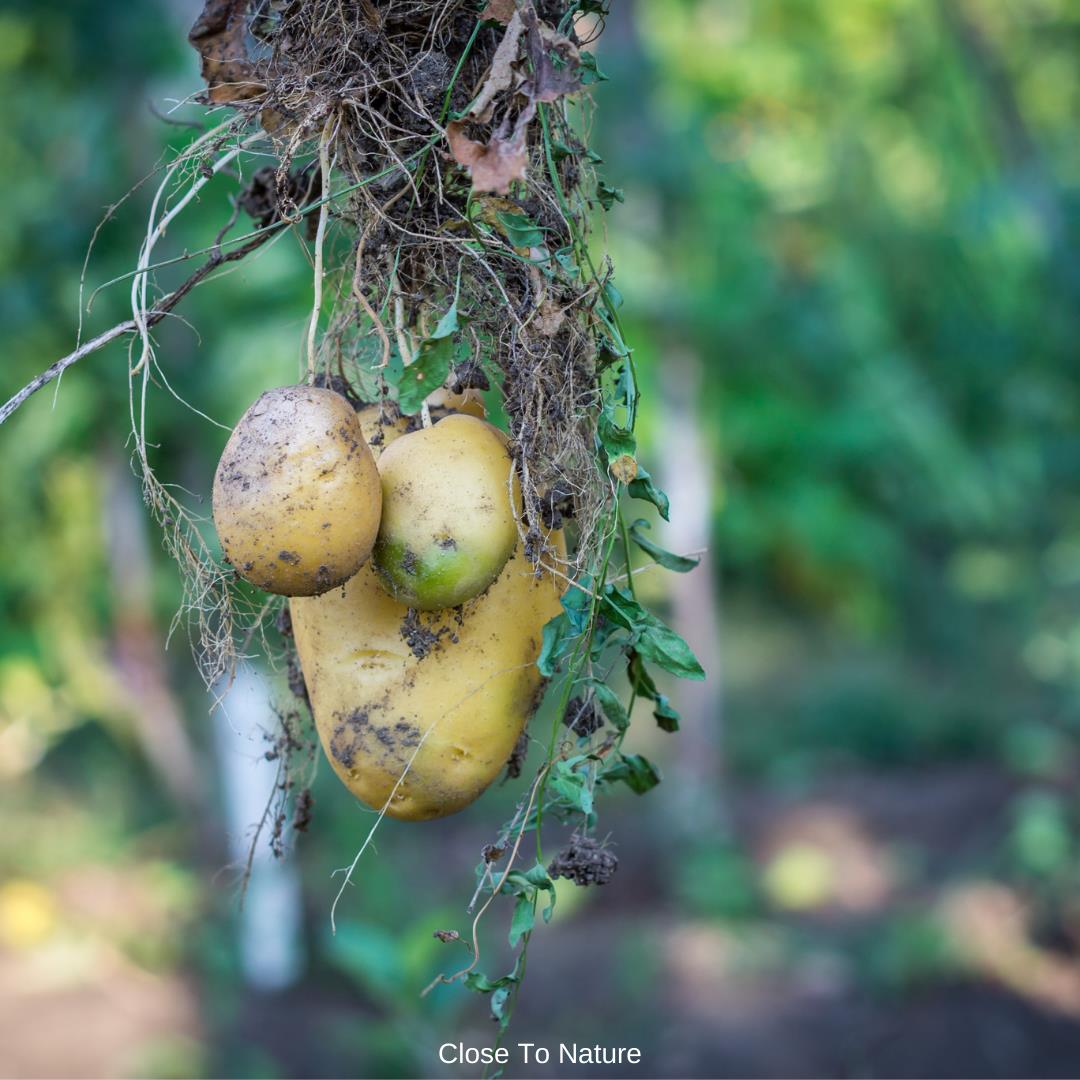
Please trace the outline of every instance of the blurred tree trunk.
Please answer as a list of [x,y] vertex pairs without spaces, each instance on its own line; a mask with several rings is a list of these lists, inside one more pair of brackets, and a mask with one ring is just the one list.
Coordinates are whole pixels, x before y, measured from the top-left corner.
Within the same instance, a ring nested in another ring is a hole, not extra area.
[[665,546],[678,553],[703,552],[699,566],[688,574],[670,576],[675,628],[686,639],[706,670],[707,678],[702,682],[681,681],[677,686],[678,703],[683,719],[676,746],[680,781],[672,787],[679,818],[688,831],[699,833],[702,828],[721,823],[722,729],[722,665],[719,592],[713,554],[709,549],[715,478],[709,445],[703,436],[698,408],[701,388],[701,361],[695,352],[674,346],[665,351],[665,378],[660,428],[665,434],[660,446],[662,483],[672,502],[671,522],[665,529]]

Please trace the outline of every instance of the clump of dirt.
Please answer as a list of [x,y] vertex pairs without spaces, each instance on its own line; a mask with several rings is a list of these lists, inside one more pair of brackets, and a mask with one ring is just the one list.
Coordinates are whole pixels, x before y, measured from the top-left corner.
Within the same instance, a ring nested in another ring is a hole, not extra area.
[[523,768],[529,749],[529,738],[527,733],[523,732],[518,739],[507,762],[505,779],[516,779],[521,776]]
[[293,829],[299,832],[306,832],[311,822],[314,799],[310,787],[306,787],[297,795],[292,824]]
[[468,390],[475,390],[486,391],[490,389],[490,380],[479,361],[475,359],[471,359],[454,367],[448,386],[452,393],[461,394]]
[[562,720],[563,724],[572,732],[582,738],[586,738],[592,735],[604,725],[604,720],[603,716],[593,700],[575,696],[568,701]]
[[604,885],[610,881],[618,866],[618,860],[614,853],[604,847],[595,838],[575,832],[567,846],[557,854],[548,867],[548,873],[553,878],[565,877],[580,886]]
[[409,608],[401,623],[400,632],[410,650],[417,659],[422,660],[439,647],[443,636],[449,636],[456,642],[456,637],[447,626],[435,627],[423,621],[420,613],[417,609]]
[[294,698],[310,711],[311,703],[306,681],[295,646],[291,614],[287,604],[283,604],[279,610],[275,620],[275,626],[283,640],[287,685]]
[[[266,228],[282,220],[281,209],[282,205],[307,206],[321,188],[321,174],[316,162],[310,162],[288,172],[284,179],[284,191],[280,190],[279,170],[271,166],[264,166],[256,170],[237,200],[239,207],[248,214],[259,228]],[[314,239],[313,230],[316,218],[308,216],[308,239]]]

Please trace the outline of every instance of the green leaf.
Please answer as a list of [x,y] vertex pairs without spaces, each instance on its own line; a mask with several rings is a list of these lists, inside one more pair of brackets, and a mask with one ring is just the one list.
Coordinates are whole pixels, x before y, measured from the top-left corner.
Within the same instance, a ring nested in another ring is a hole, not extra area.
[[665,521],[669,521],[670,503],[668,497],[653,481],[650,474],[639,464],[636,478],[628,486],[629,494],[634,498],[650,502],[657,508],[661,516]]
[[623,189],[613,187],[603,180],[600,180],[597,185],[597,199],[605,210],[610,210],[616,201],[622,204],[625,200],[625,193]]
[[659,692],[640,655],[630,648],[627,674],[631,687],[636,694],[649,700],[655,700],[659,696]]
[[509,933],[509,943],[511,947],[515,947],[524,935],[532,930],[535,922],[535,890],[529,895],[524,895],[519,897],[515,905]]
[[624,301],[621,292],[616,286],[610,277],[604,284],[603,288],[604,294],[612,311],[620,309]]
[[697,680],[705,679],[705,672],[685,641],[658,618],[644,608],[626,592],[609,584],[605,590],[603,599],[606,611],[613,620],[631,631],[634,636],[633,646],[640,655],[679,677]]
[[652,701],[654,705],[653,714],[659,726],[665,731],[672,732],[679,730],[680,715],[670,704],[669,698],[659,691],[653,679],[647,670],[643,658],[634,650],[630,648],[627,673],[632,688],[637,695]]
[[581,51],[579,55],[582,85],[584,86],[607,80],[609,77],[598,68],[595,55],[587,51]]
[[548,786],[557,793],[567,808],[578,811],[588,817],[593,811],[593,796],[585,776],[581,773],[573,770],[567,762],[558,762]]
[[565,274],[571,278],[579,277],[580,269],[576,261],[576,255],[572,245],[567,245],[555,251],[554,256],[559,265]]
[[505,975],[495,980],[491,980],[481,972],[472,972],[464,979],[464,984],[468,989],[481,993],[491,993],[501,988],[510,986],[519,980],[516,974]]
[[636,456],[636,440],[633,433],[615,424],[606,412],[601,414],[598,423],[598,436],[610,460],[614,461],[623,455]]
[[641,533],[640,529],[651,529],[649,522],[644,519],[637,519],[630,529],[630,535],[634,542],[656,562],[665,568],[680,573],[685,573],[695,568],[699,563],[699,559],[676,555],[656,545]]
[[511,987],[502,987],[494,992],[491,997],[490,1006],[493,1018],[499,1021],[500,1027],[505,1028],[508,1020],[506,1013],[506,1007],[511,991]]
[[672,733],[679,730],[680,715],[670,704],[667,696],[659,693],[655,700],[655,706],[653,710],[654,717],[662,730]]
[[568,587],[561,598],[561,604],[570,622],[571,627],[576,634],[584,633],[587,628],[593,605],[592,586],[592,577],[584,573],[578,580],[575,586]]
[[543,230],[525,214],[505,211],[500,211],[495,215],[505,230],[508,239],[511,245],[516,248],[526,248],[539,247],[544,243],[545,235]]
[[442,385],[449,372],[454,353],[453,338],[459,327],[456,296],[454,301],[440,320],[434,332],[422,340],[412,363],[401,371],[398,383],[398,403],[403,414],[411,415],[417,412],[428,394]]
[[575,150],[565,143],[557,139],[551,141],[551,149],[552,157],[555,162],[561,161],[575,154]]
[[619,731],[624,731],[629,727],[630,719],[625,709],[613,691],[605,684],[593,681],[592,686],[594,696],[608,720]]
[[531,869],[523,874],[523,878],[537,888],[545,890],[554,890],[554,885],[546,868],[541,863],[537,862]]
[[650,790],[661,782],[662,777],[658,768],[641,754],[624,754],[603,774],[606,781],[623,781],[637,794],[643,794]]
[[558,670],[559,662],[566,653],[569,638],[570,622],[565,612],[548,621],[543,628],[542,647],[536,663],[541,674],[548,679]]

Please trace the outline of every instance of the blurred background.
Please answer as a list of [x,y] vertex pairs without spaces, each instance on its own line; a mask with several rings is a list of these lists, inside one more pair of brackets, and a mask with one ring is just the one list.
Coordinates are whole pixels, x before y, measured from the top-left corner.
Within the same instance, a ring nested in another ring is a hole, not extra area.
[[[612,796],[603,811],[621,867],[605,889],[561,888],[554,923],[537,932],[510,1041],[638,1044],[649,1076],[1070,1076],[1080,1063],[1080,380],[1080,257],[1080,7],[1066,0],[618,0],[599,53],[597,142],[608,181],[626,194],[598,230],[607,236],[645,384],[644,457],[674,499],[673,524],[654,530],[669,549],[709,553],[689,578],[642,574],[648,600],[689,638],[711,675],[705,686],[673,687],[685,728],[672,737],[641,717],[634,746],[660,762],[668,781],[647,797]],[[322,769],[310,828],[280,861],[262,849],[243,911],[238,867],[274,776],[262,761],[271,724],[266,679],[243,679],[213,717],[181,632],[164,648],[179,597],[178,577],[148,525],[128,460],[125,352],[118,346],[79,364],[0,428],[0,1074],[7,1076],[459,1076],[434,1057],[443,1040],[489,1045],[495,1034],[484,999],[447,987],[421,1002],[417,990],[461,958],[431,933],[464,926],[477,855],[515,799],[513,782],[457,817],[419,827],[386,821],[329,934],[334,869],[348,863],[371,820]],[[7,0],[0,14],[0,131],[3,399],[73,345],[86,244],[105,210],[190,134],[155,117],[197,87],[197,58],[184,42],[197,0]],[[299,245],[278,244],[198,293],[159,331],[160,355],[178,394],[230,425],[262,388],[293,378],[310,305],[310,272]],[[161,475],[205,495],[224,433],[160,393],[151,416]],[[88,280],[97,286],[134,265],[151,186],[138,187],[97,238]],[[211,187],[172,250],[207,242],[222,219],[225,195]],[[98,296],[86,325],[95,332],[124,317],[124,285]]]

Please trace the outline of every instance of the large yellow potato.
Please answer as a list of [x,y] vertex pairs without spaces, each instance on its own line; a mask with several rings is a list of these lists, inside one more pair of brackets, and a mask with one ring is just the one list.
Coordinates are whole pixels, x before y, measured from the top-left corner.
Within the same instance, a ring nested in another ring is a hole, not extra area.
[[[459,621],[454,611],[417,615],[387,595],[369,565],[339,589],[319,597],[292,599],[290,606],[295,640],[322,746],[338,776],[355,796],[374,809],[404,820],[425,820],[457,812],[478,797],[499,774],[538,701],[543,682],[536,665],[544,624],[558,612],[560,589],[551,574],[535,578],[531,563],[518,551],[486,593],[463,607]],[[564,555],[561,534],[554,534],[551,543]]]
[[440,610],[456,606],[480,594],[494,581],[512,552],[519,536],[514,512],[521,499],[504,435],[488,423],[468,415],[453,414],[428,427],[402,436],[384,448],[378,462],[383,492],[382,518],[373,556],[374,565],[385,588],[396,600],[419,610]]
[[315,596],[343,583],[363,565],[371,553],[381,517],[381,487],[377,467],[351,403],[332,390],[306,386],[290,386],[266,391],[243,415],[227,443],[216,472],[213,490],[213,519],[226,557],[241,576],[266,591],[291,596]]

